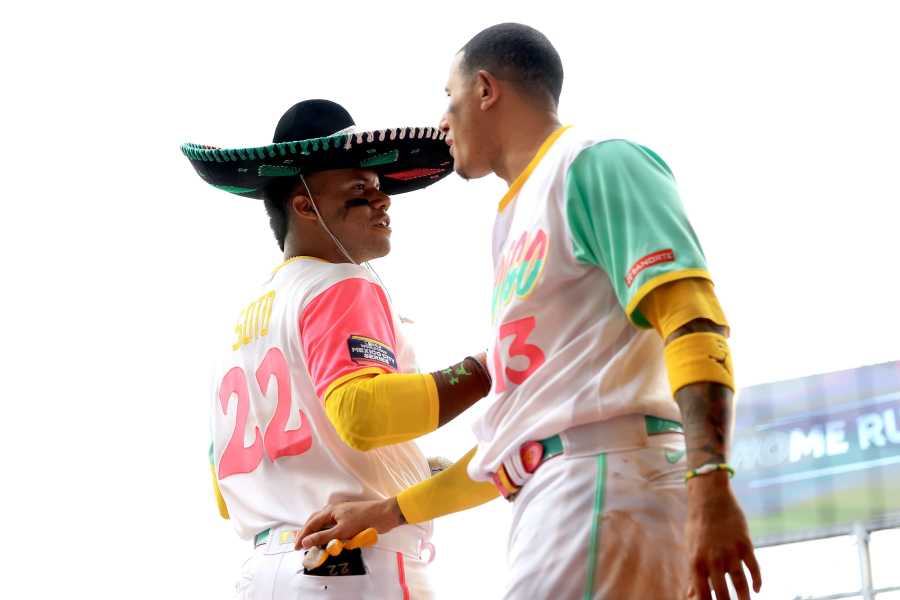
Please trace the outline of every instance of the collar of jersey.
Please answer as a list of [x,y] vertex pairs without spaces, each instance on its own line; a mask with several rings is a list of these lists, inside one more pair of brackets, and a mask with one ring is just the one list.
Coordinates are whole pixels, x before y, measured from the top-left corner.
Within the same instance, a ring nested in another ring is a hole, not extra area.
[[285,261],[281,264],[276,267],[272,272],[273,275],[279,271],[282,268],[289,264],[302,260],[312,260],[326,263],[330,262],[317,257],[309,256],[302,255],[293,257]]
[[568,125],[559,128],[555,131],[545,140],[536,154],[524,170],[513,182],[499,204],[498,208],[498,212],[503,212],[516,196],[533,171],[560,136],[572,126]]

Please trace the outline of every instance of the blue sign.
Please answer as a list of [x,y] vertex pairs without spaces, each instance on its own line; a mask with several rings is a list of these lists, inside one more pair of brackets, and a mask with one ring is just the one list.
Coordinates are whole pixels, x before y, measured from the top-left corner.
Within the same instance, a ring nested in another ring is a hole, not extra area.
[[746,388],[738,395],[735,428],[730,458],[737,472],[733,480],[734,489],[747,516],[754,541],[758,546],[771,545],[851,533],[855,523],[861,523],[871,530],[900,526],[900,365],[900,361]]

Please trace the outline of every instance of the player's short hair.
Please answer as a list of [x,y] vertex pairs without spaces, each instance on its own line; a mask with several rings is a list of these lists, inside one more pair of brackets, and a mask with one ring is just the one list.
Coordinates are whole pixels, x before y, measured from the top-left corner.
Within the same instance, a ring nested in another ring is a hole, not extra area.
[[288,228],[290,224],[288,204],[298,183],[297,179],[289,178],[283,180],[276,180],[267,188],[263,198],[265,209],[268,215],[270,225],[279,247],[283,251]]
[[515,23],[503,23],[488,28],[475,35],[460,51],[463,55],[460,66],[467,75],[482,69],[489,72],[499,79],[516,83],[523,92],[544,100],[551,99],[554,107],[558,104],[563,82],[563,67],[559,54],[547,38],[539,31],[526,25]]

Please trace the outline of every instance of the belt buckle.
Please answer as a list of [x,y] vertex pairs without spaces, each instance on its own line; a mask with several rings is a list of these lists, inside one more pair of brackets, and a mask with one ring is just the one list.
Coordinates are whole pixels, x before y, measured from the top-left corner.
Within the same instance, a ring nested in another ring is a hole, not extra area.
[[[521,467],[527,475],[532,475],[546,459],[554,457],[563,450],[558,436],[544,440],[538,441],[534,440],[523,443],[519,448],[519,458],[521,462]],[[516,486],[512,481],[504,465],[502,463],[499,468],[491,477],[494,484],[505,499],[511,501],[519,491],[521,486]],[[544,444],[555,439],[556,443],[549,446]]]
[[544,460],[545,449],[542,443],[538,441],[530,441],[523,444],[520,448],[520,455],[524,469],[529,474],[533,474]]

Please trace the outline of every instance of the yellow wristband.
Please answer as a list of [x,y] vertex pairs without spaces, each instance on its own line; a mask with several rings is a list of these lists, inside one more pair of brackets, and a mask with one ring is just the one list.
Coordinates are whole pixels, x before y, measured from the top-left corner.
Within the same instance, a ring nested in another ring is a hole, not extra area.
[[726,463],[709,463],[703,465],[700,467],[687,471],[684,476],[684,481],[686,482],[696,477],[709,474],[720,471],[725,471],[729,473],[729,478],[734,477],[735,471],[731,466]]
[[731,354],[725,337],[717,333],[704,332],[684,335],[666,345],[664,354],[671,388],[673,395],[685,386],[700,382],[719,383],[734,391],[733,367],[731,360]]

